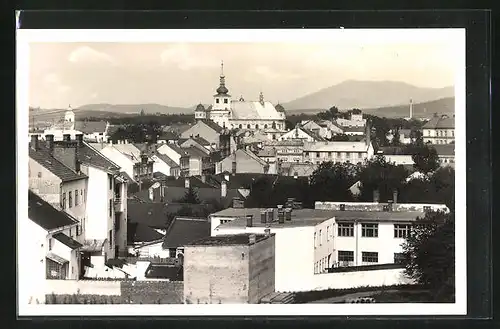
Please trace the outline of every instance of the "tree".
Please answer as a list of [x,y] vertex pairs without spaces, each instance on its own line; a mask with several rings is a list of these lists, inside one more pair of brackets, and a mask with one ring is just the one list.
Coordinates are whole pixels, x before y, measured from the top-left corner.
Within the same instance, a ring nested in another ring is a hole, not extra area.
[[361,201],[373,201],[373,191],[378,190],[379,192],[380,201],[392,199],[394,190],[398,191],[402,189],[406,180],[408,173],[404,167],[400,165],[397,166],[387,162],[383,155],[377,155],[366,163],[360,171],[360,179],[361,185],[359,197]]
[[455,217],[453,212],[449,213],[439,212],[428,212],[423,219],[417,219],[412,228],[403,245],[403,261],[406,275],[415,280],[419,283],[430,287],[437,302],[450,302],[454,301],[455,257]]
[[349,136],[345,134],[335,134],[337,135],[333,135],[330,139],[332,141],[349,141]]
[[336,106],[332,106],[328,111],[331,117],[329,118],[334,119],[336,119],[337,118],[339,114],[339,110]]
[[435,196],[434,202],[446,204],[450,209],[454,209],[455,201],[455,170],[451,167],[448,166],[437,169],[434,173],[430,178],[430,182]]
[[141,108],[140,115],[140,116],[144,116],[145,114],[144,110],[142,109]]
[[401,144],[400,139],[400,135],[399,130],[397,127],[395,130],[394,128],[392,143],[393,146],[400,146]]
[[412,159],[414,163],[414,168],[419,171],[426,174],[435,170],[439,168],[438,155],[436,151],[433,147],[425,145],[415,145],[412,149]]
[[325,162],[320,164],[318,168],[312,173],[310,184],[311,186],[310,191],[314,199],[320,201],[353,201],[353,196],[349,189],[358,179],[359,170],[355,165],[348,163],[341,163]]
[[184,197],[177,201],[181,202],[180,203],[199,204],[200,204],[200,201],[198,197],[197,192],[192,188],[194,187],[189,187],[184,196]]

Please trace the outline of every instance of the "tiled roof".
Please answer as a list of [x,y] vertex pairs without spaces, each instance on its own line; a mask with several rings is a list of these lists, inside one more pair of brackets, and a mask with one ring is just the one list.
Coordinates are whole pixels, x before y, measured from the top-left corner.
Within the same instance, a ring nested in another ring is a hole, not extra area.
[[53,207],[32,191],[28,191],[28,215],[29,219],[46,230],[48,231],[60,228],[65,226],[74,225],[78,224],[78,221],[63,211],[58,210]]
[[81,132],[85,134],[100,133],[104,133],[106,130],[107,121],[76,121],[75,124],[75,130],[81,131]]
[[179,165],[175,163],[175,161],[171,159],[171,158],[164,154],[158,153],[160,152],[156,152],[153,154],[163,161],[172,168],[175,167],[179,167]]
[[199,120],[202,122],[206,125],[213,129],[214,130],[218,133],[220,133],[223,129],[224,128],[220,126],[214,122],[210,120]]
[[73,250],[77,249],[83,246],[83,245],[75,240],[68,236],[63,233],[58,233],[53,235],[53,239],[54,237],[55,239],[68,247]]
[[51,260],[61,265],[62,265],[69,262],[70,261],[60,256],[55,254],[56,253],[49,252],[46,256],[46,258]]
[[48,170],[59,178],[64,182],[76,180],[84,179],[88,177],[82,173],[79,174],[67,167],[52,156],[47,148],[39,142],[39,147],[35,152],[30,144],[29,151],[29,157]]
[[455,127],[455,121],[453,117],[449,117],[445,115],[441,116],[435,116],[422,127],[424,129],[454,129]]
[[[90,165],[91,166],[103,169],[107,171],[119,171],[120,167],[114,163],[109,159],[102,154],[96,149],[88,143],[84,141],[82,146],[78,150],[78,158],[81,163]],[[53,142],[56,144],[63,144],[60,142]]]
[[188,153],[190,157],[197,158],[204,158],[209,156],[207,154],[195,147],[189,147],[183,149]]
[[198,239],[203,238],[210,236],[210,223],[207,219],[199,218],[186,218],[177,217],[173,221],[168,229],[163,241],[162,247],[164,249],[181,247],[189,243]]
[[162,264],[155,264],[151,263],[148,267],[145,273],[145,277],[149,279],[168,279],[171,281],[183,281],[183,267],[179,266],[173,266]]

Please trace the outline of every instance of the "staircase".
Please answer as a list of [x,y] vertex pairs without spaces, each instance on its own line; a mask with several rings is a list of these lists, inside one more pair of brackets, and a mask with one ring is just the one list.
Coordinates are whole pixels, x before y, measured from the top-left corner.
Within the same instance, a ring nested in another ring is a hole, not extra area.
[[293,304],[294,302],[294,294],[292,293],[286,293],[274,292],[272,293],[267,295],[262,298],[260,302],[262,304]]

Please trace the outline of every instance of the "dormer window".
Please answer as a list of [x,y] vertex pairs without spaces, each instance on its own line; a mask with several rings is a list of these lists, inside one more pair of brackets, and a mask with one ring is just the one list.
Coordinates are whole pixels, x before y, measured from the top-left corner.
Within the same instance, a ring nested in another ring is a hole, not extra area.
[[220,99],[216,98],[216,103],[219,104],[219,100]]

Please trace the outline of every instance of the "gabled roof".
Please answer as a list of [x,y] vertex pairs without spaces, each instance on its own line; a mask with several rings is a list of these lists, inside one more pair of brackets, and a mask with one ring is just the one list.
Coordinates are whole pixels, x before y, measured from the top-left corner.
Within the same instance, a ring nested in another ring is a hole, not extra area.
[[246,101],[232,100],[231,105],[232,115],[233,119],[253,119],[276,120],[282,120],[281,116],[272,103],[265,101],[262,103],[258,101]]
[[243,149],[239,149],[238,151],[242,151],[243,153],[248,155],[249,157],[253,159],[259,163],[264,166],[267,165],[267,162],[260,158],[254,153],[251,151]]
[[441,116],[436,116],[423,125],[422,129],[454,129],[455,127],[455,121],[453,117],[449,117],[445,115]]
[[[85,164],[102,169],[106,171],[119,171],[120,167],[109,159],[88,143],[84,141],[81,147],[78,148],[78,159],[81,163]],[[53,142],[56,144],[63,144],[60,142]]]
[[171,158],[164,154],[158,153],[160,152],[155,152],[153,155],[157,157],[164,162],[169,166],[172,168],[175,167],[179,167],[179,165],[173,160]]
[[302,129],[303,133],[304,132],[312,138],[317,141],[323,141],[326,140],[317,133],[307,129],[303,128]]
[[63,211],[56,209],[33,192],[29,190],[28,193],[28,215],[29,219],[41,227],[48,231],[49,231],[64,227],[78,224],[77,220],[68,214]]
[[211,143],[202,137],[198,136],[194,136],[190,138],[193,139],[195,141],[199,144],[203,146],[210,146],[211,144]]
[[222,132],[223,131],[223,127],[220,126],[214,122],[210,120],[204,119],[206,120],[199,120],[199,122],[201,122],[208,126],[218,133]]
[[149,242],[161,240],[164,236],[164,235],[160,233],[154,228],[142,223],[134,222],[127,222],[127,244],[131,244],[139,242]]
[[39,146],[36,151],[32,148],[30,142],[29,153],[29,157],[59,178],[64,182],[71,181],[88,178],[85,174],[81,173],[77,173],[71,169],[60,162],[50,154],[50,152],[43,144],[39,142]]
[[209,155],[207,154],[195,147],[189,147],[183,149],[188,153],[190,157],[195,158],[202,158],[209,157]]
[[172,222],[163,240],[162,248],[164,249],[181,247],[193,241],[210,236],[211,226],[209,221],[205,218],[190,218],[176,217]]
[[83,246],[83,245],[65,234],[60,232],[53,235],[53,238],[60,242],[68,247],[73,250],[77,249]]
[[106,130],[107,122],[105,121],[75,121],[75,130],[81,131],[81,132],[85,134],[100,133],[104,133]]
[[178,154],[182,156],[184,156],[188,155],[186,151],[178,145],[176,144],[164,144],[158,147],[168,147]]

